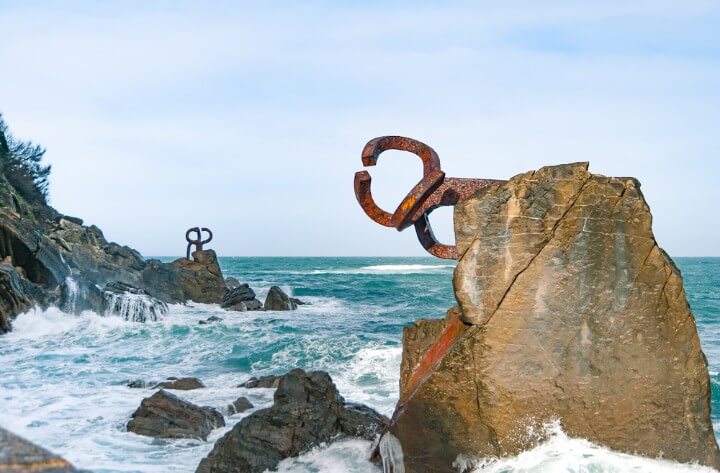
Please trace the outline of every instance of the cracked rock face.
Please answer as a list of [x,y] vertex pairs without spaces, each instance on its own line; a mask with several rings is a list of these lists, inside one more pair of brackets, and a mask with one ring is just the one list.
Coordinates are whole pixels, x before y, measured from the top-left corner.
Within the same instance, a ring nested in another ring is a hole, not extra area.
[[545,168],[517,176],[505,184],[488,189],[455,207],[455,231],[460,258],[453,278],[458,307],[443,320],[419,322],[405,329],[400,399],[390,431],[400,442],[406,472],[458,471],[451,465],[459,455],[474,457],[514,455],[542,441],[542,435],[528,435],[529,430],[559,418],[565,432],[625,452],[720,467],[720,456],[710,420],[710,390],[707,366],[684,290],[680,272],[653,238],[651,213],[634,178],[609,178],[589,173],[586,162]]

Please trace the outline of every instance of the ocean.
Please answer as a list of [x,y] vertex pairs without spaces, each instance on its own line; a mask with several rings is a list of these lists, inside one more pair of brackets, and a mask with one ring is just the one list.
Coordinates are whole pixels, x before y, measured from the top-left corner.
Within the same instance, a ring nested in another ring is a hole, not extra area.
[[[454,303],[451,280],[454,263],[430,258],[220,258],[223,273],[250,284],[261,301],[272,284],[309,303],[291,312],[226,312],[218,307],[202,304],[174,305],[160,321],[141,324],[89,312],[76,317],[54,308],[30,311],[14,320],[14,331],[0,338],[0,425],[64,456],[78,467],[99,473],[120,472],[192,472],[217,440],[245,415],[272,404],[272,390],[235,387],[252,376],[283,373],[295,367],[328,371],[346,400],[362,402],[390,416],[397,401],[402,328],[416,319],[441,317]],[[125,427],[131,414],[152,390],[127,388],[127,380],[161,380],[168,376],[195,376],[201,378],[208,388],[178,393],[192,402],[222,409],[239,396],[248,396],[256,409],[226,418],[228,427],[215,430],[206,442],[194,440],[158,440],[126,432]],[[488,461],[476,468],[477,472],[625,472],[714,471],[710,469],[617,453],[578,438],[567,437],[559,424],[548,425],[549,441],[516,457]],[[684,276],[686,291],[694,313],[711,374],[713,422],[717,434],[720,425],[720,258],[675,258]],[[342,440],[281,463],[280,472],[379,472],[367,459],[370,443],[359,440]],[[224,319],[217,324],[199,325],[198,321],[214,314]]]

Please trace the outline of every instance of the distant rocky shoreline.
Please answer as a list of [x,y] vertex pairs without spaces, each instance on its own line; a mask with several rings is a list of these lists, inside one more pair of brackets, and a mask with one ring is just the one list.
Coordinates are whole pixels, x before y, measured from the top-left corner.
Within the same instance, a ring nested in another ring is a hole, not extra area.
[[215,251],[211,250],[193,251],[192,259],[180,258],[167,264],[155,259],[146,260],[134,249],[107,241],[99,227],[84,225],[81,219],[64,215],[47,205],[25,202],[0,175],[0,305],[0,333],[10,331],[13,317],[35,306],[46,308],[53,305],[73,314],[91,310],[101,314],[112,313],[137,322],[153,320],[167,311],[167,304],[191,302],[217,304],[228,310],[292,310],[303,303],[287,295],[277,286],[272,287],[264,304],[258,300],[252,289],[233,278],[224,279]]

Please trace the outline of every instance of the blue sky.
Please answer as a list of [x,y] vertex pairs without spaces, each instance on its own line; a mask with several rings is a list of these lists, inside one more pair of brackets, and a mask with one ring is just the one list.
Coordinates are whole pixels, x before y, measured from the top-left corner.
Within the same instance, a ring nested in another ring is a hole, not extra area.
[[[352,189],[353,173],[361,168],[359,153],[368,139],[389,133],[411,136],[435,147],[449,176],[504,178],[544,165],[588,160],[594,173],[638,177],[652,209],[657,240],[672,255],[720,255],[718,175],[720,168],[720,3],[715,1],[419,2],[4,2],[0,3],[0,110],[16,135],[45,145],[52,168],[51,199],[56,209],[100,226],[110,239],[138,248],[145,255],[178,255],[184,252],[184,229],[198,225],[211,227],[217,236],[211,245],[223,255],[423,255],[411,228],[401,234],[370,221],[356,203]],[[418,179],[422,170],[415,157],[389,152],[372,172],[378,201],[391,210]],[[450,209],[433,214],[436,234],[446,241],[453,239]]]

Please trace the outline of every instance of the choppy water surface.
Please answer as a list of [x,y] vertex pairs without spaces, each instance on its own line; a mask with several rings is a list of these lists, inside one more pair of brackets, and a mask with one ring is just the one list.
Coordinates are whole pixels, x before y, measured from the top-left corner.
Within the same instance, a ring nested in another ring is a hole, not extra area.
[[[220,408],[244,394],[260,409],[272,403],[272,390],[235,388],[250,376],[284,372],[294,367],[328,370],[346,399],[363,402],[390,416],[397,399],[402,327],[415,319],[441,316],[454,302],[451,285],[452,264],[431,258],[220,258],[224,273],[251,284],[262,301],[270,285],[278,285],[311,304],[294,311],[230,313],[209,305],[172,306],[159,322],[140,324],[90,313],[72,317],[56,309],[29,312],[16,319],[14,332],[0,339],[0,424],[65,456],[77,465],[98,472],[192,472],[218,438],[246,414],[231,416],[226,429],[217,429],[206,442],[190,440],[154,440],[124,431],[129,417],[150,390],[125,388],[125,379],[159,380],[167,376],[198,376],[209,388],[179,393],[189,401]],[[548,442],[515,458],[486,462],[476,471],[491,472],[605,472],[710,471],[699,467],[678,465],[611,452],[586,441],[567,437],[557,425],[548,427],[552,434]],[[676,260],[683,272],[688,296],[697,318],[702,343],[709,360],[713,385],[713,421],[720,428],[720,321],[720,259],[681,259]],[[358,440],[345,440],[281,463],[280,472],[378,472],[366,459],[370,443]],[[199,320],[215,314],[225,319],[218,324],[198,325]]]

